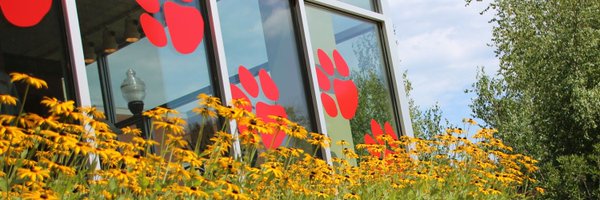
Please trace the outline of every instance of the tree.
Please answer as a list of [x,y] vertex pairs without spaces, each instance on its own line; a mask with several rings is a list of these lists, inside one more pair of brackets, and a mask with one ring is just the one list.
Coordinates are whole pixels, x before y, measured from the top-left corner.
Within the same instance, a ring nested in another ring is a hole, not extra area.
[[413,129],[414,137],[430,140],[434,140],[434,136],[440,134],[444,133],[445,128],[451,127],[449,121],[445,118],[443,118],[443,113],[440,107],[437,103],[434,105],[423,110],[415,102],[411,95],[413,89],[412,84],[408,78],[408,73],[406,70],[403,74],[403,79],[406,93],[409,105],[409,110]]
[[[486,10],[495,12],[492,21],[495,25],[492,40],[500,61],[500,69],[497,77],[490,77],[480,72],[472,90],[477,96],[473,101],[472,107],[475,117],[483,119],[488,125],[496,127],[501,132],[499,136],[518,151],[532,154],[541,161],[543,185],[548,188],[548,197],[562,199],[600,199],[600,181],[597,174],[598,160],[591,159],[596,152],[594,146],[600,142],[600,83],[600,1],[562,0],[493,0]],[[574,166],[586,166],[575,170]]]

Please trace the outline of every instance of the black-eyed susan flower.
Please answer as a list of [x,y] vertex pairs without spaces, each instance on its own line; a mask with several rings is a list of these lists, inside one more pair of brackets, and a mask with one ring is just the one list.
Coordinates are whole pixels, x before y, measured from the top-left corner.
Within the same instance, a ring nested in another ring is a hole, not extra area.
[[51,191],[31,191],[20,195],[26,200],[58,200],[59,198]]
[[328,147],[328,146],[330,142],[330,138],[322,134],[318,133],[310,133],[310,137],[311,136],[307,141],[308,142],[311,144],[316,145],[322,147]]
[[21,82],[33,87],[37,89],[46,88],[48,88],[48,86],[46,82],[44,80],[30,76],[26,74],[13,72],[14,73],[10,73],[11,78],[11,82],[15,83],[16,82]]
[[26,178],[32,181],[42,181],[50,175],[48,170],[37,166],[31,166],[33,167],[25,168],[19,168],[17,171],[18,177],[22,179],[24,179]]
[[221,102],[219,98],[208,95],[204,93],[200,93],[197,98],[200,100],[199,103],[199,105],[212,108],[216,107],[221,105]]
[[216,111],[214,109],[205,107],[197,107],[192,109],[193,112],[198,114],[203,117],[210,118],[215,118],[217,115]]
[[281,163],[275,162],[269,162],[262,164],[262,165],[265,174],[271,174],[276,177],[278,178],[282,176],[283,174],[282,168],[281,167]]
[[18,100],[17,98],[7,94],[0,94],[0,104],[9,105],[14,105],[12,106],[16,105],[16,104]]
[[356,199],[356,200],[360,199],[360,196],[356,195],[358,194],[352,193],[348,193],[344,195],[343,198],[343,199],[347,200],[352,199]]

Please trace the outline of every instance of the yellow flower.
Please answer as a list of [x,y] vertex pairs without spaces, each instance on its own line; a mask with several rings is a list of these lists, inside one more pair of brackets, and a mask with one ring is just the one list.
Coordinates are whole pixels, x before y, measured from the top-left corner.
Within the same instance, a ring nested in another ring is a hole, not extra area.
[[43,181],[44,179],[49,177],[49,171],[46,169],[42,169],[41,167],[33,166],[34,167],[26,168],[21,168],[17,170],[17,171],[19,178],[29,178],[30,180],[35,182],[36,180]]
[[128,127],[125,127],[120,130],[122,131],[124,135],[127,135],[140,136],[142,132],[140,129]]
[[0,97],[0,102],[1,104],[10,105],[16,105],[16,103],[18,100],[18,99],[10,95],[6,94],[1,94]]
[[227,119],[234,119],[238,120],[242,118],[248,112],[244,112],[247,111],[241,108],[235,108],[223,106],[219,106],[215,108],[219,114],[221,116]]
[[101,192],[104,198],[108,199],[109,200],[113,199],[114,198],[113,194],[112,194],[109,192],[105,190],[101,190],[103,191]]
[[263,172],[266,174],[272,174],[277,178],[281,177],[283,174],[281,167],[281,163],[275,162],[269,162],[262,164],[262,168],[263,167],[265,171]]
[[545,190],[543,188],[539,187],[535,187],[535,190],[541,194],[544,194],[545,192]]
[[200,100],[199,104],[202,106],[210,107],[213,108],[217,106],[221,105],[219,98],[215,97],[213,97],[209,95],[202,93],[198,95],[198,99]]
[[154,121],[153,124],[157,130],[161,130],[162,129],[170,131],[174,134],[179,135],[184,133],[184,128],[180,122],[180,121],[184,121],[178,118],[177,118],[172,120],[170,119],[166,121]]
[[44,105],[50,108],[50,113],[60,114],[72,112],[74,109],[74,101],[68,100],[70,101],[62,102],[60,101],[56,98],[54,98],[44,97],[44,99],[40,102]]
[[44,80],[33,77],[26,74],[19,73],[13,72],[14,73],[10,73],[11,78],[11,82],[22,82],[27,84],[28,85],[32,86],[37,89],[45,88],[49,88],[48,87],[47,83]]
[[305,128],[298,124],[294,124],[296,123],[292,124],[291,124],[290,128],[290,132],[288,134],[293,137],[300,139],[305,139],[307,136],[308,132]]
[[81,153],[83,155],[87,155],[88,153],[93,151],[93,146],[92,148],[91,144],[83,142],[77,142],[75,146],[73,146],[72,150],[77,154]]
[[196,107],[198,108],[193,108],[192,111],[204,117],[214,118],[218,115],[217,114],[213,109],[202,107]]
[[317,145],[321,147],[328,147],[328,146],[330,142],[330,138],[327,137],[321,134],[317,133],[310,133],[311,137],[310,139],[307,139],[307,142],[311,143],[309,144]]
[[1,116],[0,114],[0,124],[10,124],[15,118],[15,116],[10,115],[6,115],[2,114]]
[[337,141],[336,144],[338,145],[345,146],[349,144],[344,140],[339,140],[341,141]]
[[477,122],[471,118],[465,118],[461,121],[463,121],[463,123],[473,125],[477,125]]
[[91,115],[94,119],[99,120],[105,119],[106,117],[103,112],[99,111],[98,111],[96,107],[84,107],[79,109],[81,112],[86,113],[89,115]]
[[225,195],[226,195],[232,199],[238,200],[239,199],[250,199],[244,195],[245,194],[240,193],[240,190],[238,186],[236,185],[231,184],[227,184],[227,190],[225,191]]
[[344,195],[343,198],[344,199],[360,199],[360,197],[356,194],[352,193],[348,193]]
[[49,191],[31,191],[24,194],[22,194],[23,199],[28,200],[57,200],[59,199],[53,192]]
[[208,198],[209,196],[208,194],[203,191],[201,191],[203,190],[194,186],[190,186],[192,187],[187,188],[186,193],[195,197]]
[[353,150],[348,148],[344,148],[342,151],[342,152],[344,155],[345,156],[348,158],[352,159],[353,158],[358,158],[358,156]]
[[176,147],[182,147],[182,148],[187,146],[188,142],[182,137],[184,136],[174,136],[170,134],[167,134],[167,141],[166,141],[168,145],[174,145]]
[[235,108],[243,108],[250,105],[250,104],[251,103],[246,100],[242,98],[238,98],[240,99],[234,99],[232,100],[232,104],[233,104]]
[[153,109],[145,112],[144,111],[143,115],[151,118],[157,120],[162,120],[163,116],[167,116],[170,114],[178,114],[180,113],[176,110],[162,107],[157,107]]
[[6,140],[0,140],[0,155],[4,154],[8,149],[10,145],[10,142]]

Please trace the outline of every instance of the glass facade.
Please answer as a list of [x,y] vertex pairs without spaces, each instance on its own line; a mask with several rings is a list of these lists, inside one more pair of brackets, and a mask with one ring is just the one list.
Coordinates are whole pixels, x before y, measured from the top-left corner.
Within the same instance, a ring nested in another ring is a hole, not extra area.
[[[306,8],[313,52],[316,62],[316,68],[320,91],[320,96],[326,115],[327,131],[333,142],[344,140],[348,142],[350,149],[356,144],[365,143],[365,139],[372,131],[372,121],[382,124],[387,123],[395,124],[393,104],[387,70],[384,60],[379,30],[377,24],[312,6]],[[340,155],[343,147],[339,146],[331,146],[332,156]]]
[[[408,123],[396,115],[404,100],[396,95],[404,88],[393,79],[393,74],[399,74],[393,66],[389,41],[384,37],[389,23],[375,11],[379,1],[367,0],[338,0],[353,5],[342,9],[356,10],[373,21],[343,11],[335,1],[303,0],[137,0],[77,0],[73,1],[37,1],[37,12],[21,12],[29,6],[16,1],[8,6],[3,5],[0,22],[0,93],[22,96],[24,88],[10,84],[10,72],[19,72],[28,74],[47,80],[49,90],[32,91],[26,107],[26,112],[45,113],[38,103],[43,96],[56,97],[61,100],[78,99],[84,104],[88,102],[106,113],[108,122],[116,127],[139,127],[141,117],[130,110],[132,102],[144,101],[144,111],[161,106],[177,110],[186,121],[187,141],[196,141],[201,123],[207,123],[208,127],[202,134],[202,147],[215,130],[216,120],[207,121],[191,111],[197,104],[197,95],[203,93],[220,97],[247,98],[253,105],[247,109],[269,122],[268,115],[283,116],[304,126],[310,131],[328,134],[334,141],[345,140],[352,147],[357,143],[373,142],[373,127],[397,130]],[[285,134],[261,135],[267,149],[284,145]],[[340,155],[342,147],[332,144],[328,151],[322,151],[326,159]],[[144,93],[134,93],[128,84],[132,79],[139,88],[145,88]],[[308,144],[292,142],[288,145],[313,150]],[[16,108],[2,107],[4,113],[15,112]],[[87,83],[82,83],[85,79],[74,75],[87,77]],[[159,141],[162,135],[154,135]],[[128,137],[118,136],[124,140]]]
[[[43,79],[47,82],[49,88],[37,90],[33,89],[29,90],[24,112],[31,112],[41,114],[46,114],[47,109],[38,103],[45,97],[54,97],[60,100],[73,99],[74,89],[72,83],[71,63],[69,59],[61,5],[57,3],[40,5],[47,8],[48,12],[31,12],[25,15],[23,10],[29,5],[19,5],[19,3],[13,3],[9,7],[8,3],[2,10],[6,12],[0,14],[0,94],[9,94],[21,98],[27,90],[23,84],[10,84],[10,73],[17,72],[26,74]],[[2,107],[3,111],[13,114],[17,112],[16,108]]]

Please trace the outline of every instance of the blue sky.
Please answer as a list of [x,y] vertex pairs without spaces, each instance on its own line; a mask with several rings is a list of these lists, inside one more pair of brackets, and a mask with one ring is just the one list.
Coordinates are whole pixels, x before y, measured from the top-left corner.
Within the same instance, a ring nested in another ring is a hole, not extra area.
[[471,84],[475,82],[476,71],[478,66],[484,66],[488,74],[494,74],[498,68],[498,60],[495,56],[493,47],[488,46],[491,42],[491,33],[492,25],[487,22],[491,19],[491,12],[482,16],[478,13],[484,8],[481,3],[466,7],[464,0],[388,0],[392,11],[391,17],[396,28],[396,37],[398,41],[399,57],[401,61],[401,68],[408,71],[409,80],[413,83],[414,90],[411,95],[417,104],[423,108],[429,107],[438,102],[448,120],[455,125],[462,125],[461,119],[472,115],[469,106],[472,95],[463,93],[465,89],[471,88]]

